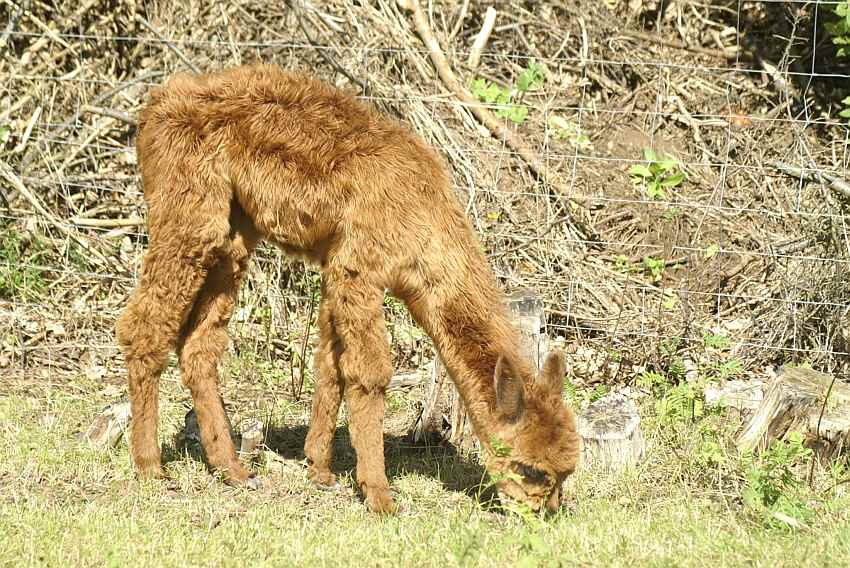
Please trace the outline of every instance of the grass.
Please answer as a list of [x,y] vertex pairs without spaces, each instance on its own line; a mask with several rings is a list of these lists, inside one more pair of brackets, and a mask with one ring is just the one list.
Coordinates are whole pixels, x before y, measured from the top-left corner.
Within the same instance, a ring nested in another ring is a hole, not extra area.
[[[571,505],[545,520],[530,514],[500,512],[482,498],[481,469],[476,463],[442,448],[409,448],[402,436],[387,435],[387,460],[393,486],[404,512],[395,518],[379,518],[369,514],[350,488],[353,456],[343,427],[337,442],[343,492],[323,492],[309,485],[301,468],[292,461],[259,467],[265,486],[256,493],[228,488],[209,475],[195,453],[173,443],[184,413],[178,383],[173,376],[163,381],[163,434],[170,480],[138,482],[133,475],[126,444],[105,453],[78,443],[75,436],[109,399],[101,387],[82,381],[64,386],[0,385],[0,565],[134,565],[502,566],[845,566],[850,545],[850,502],[844,486],[806,495],[817,512],[806,530],[773,523],[744,508],[726,467],[702,471],[687,460],[687,428],[655,429],[648,421],[649,455],[644,465],[615,476],[584,468],[568,484]],[[268,444],[285,457],[298,457],[304,433],[303,414],[288,407],[267,436]],[[392,408],[401,413],[406,406],[395,399]]]

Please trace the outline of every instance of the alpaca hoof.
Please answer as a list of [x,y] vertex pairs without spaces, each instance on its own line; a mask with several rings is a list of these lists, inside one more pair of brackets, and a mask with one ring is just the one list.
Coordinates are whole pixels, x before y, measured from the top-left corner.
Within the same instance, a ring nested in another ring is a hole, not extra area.
[[367,491],[365,500],[368,508],[374,513],[381,515],[393,515],[399,512],[399,507],[394,501],[388,489],[373,489]]
[[160,463],[159,459],[147,461],[146,463],[139,463],[137,466],[138,477],[141,479],[146,479],[161,480],[166,478]]
[[254,473],[237,464],[223,470],[224,476],[224,482],[228,485],[235,487],[242,487],[253,490],[260,489],[261,483]]
[[308,470],[308,479],[321,489],[337,490],[341,487],[334,474],[327,470],[320,470],[310,467]]

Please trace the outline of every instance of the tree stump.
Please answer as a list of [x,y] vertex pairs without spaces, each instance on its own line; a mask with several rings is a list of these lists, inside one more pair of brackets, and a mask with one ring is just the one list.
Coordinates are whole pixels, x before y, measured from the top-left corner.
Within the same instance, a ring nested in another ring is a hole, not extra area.
[[[468,451],[477,451],[480,447],[458,391],[450,379],[438,357],[434,359],[431,375],[425,387],[421,414],[412,431],[413,441],[421,442],[427,439],[438,439],[446,441],[458,448]],[[543,331],[544,316],[542,299],[533,292],[526,290],[519,290],[509,297],[509,310],[515,323],[519,328],[523,353],[539,370],[548,350],[548,338]]]
[[612,393],[588,405],[578,418],[578,432],[582,440],[582,458],[585,463],[598,464],[608,471],[618,471],[629,465],[638,463],[644,455],[645,443],[640,426],[640,417],[635,403],[621,393]]
[[831,457],[846,449],[850,443],[850,385],[837,381],[830,375],[809,369],[796,367],[782,367],[776,377],[768,383],[762,402],[744,428],[737,441],[739,448],[746,450],[760,450],[768,447],[773,441],[784,438],[788,433],[796,431],[804,435],[808,446],[813,447],[821,457]]
[[749,420],[761,405],[764,398],[764,391],[765,385],[763,381],[758,379],[751,379],[747,380],[730,380],[721,386],[707,386],[704,391],[706,405],[710,407],[720,407],[730,411],[735,418],[744,421]]
[[80,437],[92,446],[105,449],[114,447],[118,442],[130,423],[131,415],[130,403],[124,400],[109,405],[98,415],[90,426]]

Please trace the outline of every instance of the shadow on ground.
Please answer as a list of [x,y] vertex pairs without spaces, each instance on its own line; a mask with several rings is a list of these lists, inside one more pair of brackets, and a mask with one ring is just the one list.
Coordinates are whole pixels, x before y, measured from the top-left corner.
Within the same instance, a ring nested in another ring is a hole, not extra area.
[[[388,478],[391,484],[395,478],[412,473],[438,480],[447,491],[462,492],[487,507],[498,507],[498,500],[483,466],[472,456],[466,455],[451,444],[439,441],[413,442],[408,435],[385,434],[385,458]],[[304,460],[303,448],[307,433],[307,424],[286,426],[270,424],[265,431],[265,446],[285,460]],[[198,436],[190,422],[189,427],[185,424],[169,443],[163,447],[163,463],[184,459],[187,455],[192,459],[206,463]],[[353,478],[356,461],[347,426],[337,428],[334,438],[334,458],[332,471],[339,476],[349,475]],[[238,434],[235,443],[239,446]]]

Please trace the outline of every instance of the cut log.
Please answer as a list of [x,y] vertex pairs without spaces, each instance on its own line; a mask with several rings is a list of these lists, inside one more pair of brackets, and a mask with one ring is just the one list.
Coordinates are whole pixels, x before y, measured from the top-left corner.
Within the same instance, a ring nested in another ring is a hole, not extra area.
[[260,447],[264,440],[264,424],[260,420],[252,419],[247,419],[240,424],[241,436],[239,455],[242,460],[246,462],[252,461],[260,455]]
[[[432,364],[432,371],[426,384],[422,405],[422,412],[412,431],[412,437],[415,442],[421,442],[427,439],[440,439],[466,451],[478,451],[479,444],[458,392],[438,358]],[[542,329],[544,320],[543,301],[533,292],[526,290],[520,290],[511,295],[508,306],[513,319],[520,332],[523,353],[538,368],[542,363],[548,350],[548,338]]]
[[582,439],[583,462],[589,464],[596,464],[609,471],[618,471],[629,465],[638,463],[644,455],[645,443],[640,424],[640,417],[635,403],[621,393],[612,393],[588,405],[578,418],[578,432]]
[[804,368],[794,367],[783,367],[767,385],[763,400],[737,439],[739,449],[755,451],[766,448],[777,439],[783,439],[791,432],[798,432],[804,435],[807,445],[816,450],[821,457],[831,457],[845,450],[850,444],[850,385],[835,380],[831,375]]
[[760,406],[764,398],[764,382],[756,379],[748,380],[731,380],[720,386],[707,386],[704,391],[706,405],[710,407],[721,407],[731,411],[742,421],[748,421]]
[[80,437],[94,447],[103,448],[110,448],[115,446],[130,423],[131,417],[130,403],[126,401],[119,401],[108,406],[97,416],[89,428]]

